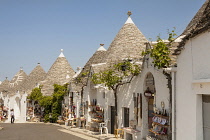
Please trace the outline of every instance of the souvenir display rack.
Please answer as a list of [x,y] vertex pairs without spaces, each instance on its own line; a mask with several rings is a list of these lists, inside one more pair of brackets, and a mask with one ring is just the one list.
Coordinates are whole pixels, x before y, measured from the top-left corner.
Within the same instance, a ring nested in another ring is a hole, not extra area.
[[168,126],[169,122],[169,118],[168,116],[154,113],[151,113],[155,116],[152,118],[153,123],[152,124],[153,127],[150,129],[148,130],[153,133],[157,136],[166,136],[168,135],[167,131],[168,131],[169,124]]
[[104,111],[102,107],[101,109],[101,107],[97,105],[97,100],[95,99],[93,99],[93,101],[89,106],[90,110],[89,113],[91,117],[91,127],[90,129],[94,131],[98,131],[99,122],[100,123],[104,122]]
[[0,121],[5,121],[8,117],[8,108],[5,106],[0,106]]
[[91,111],[89,111],[90,114],[92,119],[90,119],[94,122],[96,122],[100,123],[104,121],[104,113],[102,108],[98,106],[94,105],[90,105],[89,107],[91,107]]

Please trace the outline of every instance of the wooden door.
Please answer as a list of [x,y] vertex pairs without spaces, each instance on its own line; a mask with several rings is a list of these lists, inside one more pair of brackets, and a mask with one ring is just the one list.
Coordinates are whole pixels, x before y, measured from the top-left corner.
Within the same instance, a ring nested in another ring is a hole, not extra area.
[[124,108],[124,127],[129,127],[129,108]]
[[154,115],[152,114],[153,112],[153,105],[154,99],[152,96],[150,99],[149,97],[148,106],[148,128],[151,128],[152,126],[152,121],[153,123],[152,119]]
[[115,107],[113,106],[111,106],[111,134],[114,134],[114,130],[115,118]]
[[203,104],[203,132],[204,140],[209,140],[210,136],[210,95],[204,95],[202,96]]

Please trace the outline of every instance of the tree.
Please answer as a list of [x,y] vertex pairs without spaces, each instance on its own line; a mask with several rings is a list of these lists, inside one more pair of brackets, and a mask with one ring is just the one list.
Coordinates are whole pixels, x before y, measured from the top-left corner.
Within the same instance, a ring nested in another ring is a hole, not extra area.
[[157,36],[157,44],[153,45],[153,48],[142,52],[143,57],[144,55],[149,54],[153,59],[154,66],[158,68],[158,69],[163,68],[165,68],[169,66],[171,61],[170,54],[171,53],[170,50],[171,45],[175,39],[174,37],[176,36],[175,31],[175,27],[171,32],[168,30],[168,39],[166,41],[162,40],[160,36]]
[[41,87],[37,87],[33,89],[31,93],[27,98],[31,100],[38,101],[42,98]]
[[52,96],[52,118],[53,122],[56,122],[59,115],[61,115],[62,103],[62,102],[64,99],[64,94],[65,96],[68,91],[68,84],[64,84],[62,87],[62,85],[54,84],[54,92]]
[[42,96],[42,97],[39,101],[39,105],[42,107],[44,107],[44,114],[49,114],[51,112],[52,102],[52,96]]
[[49,96],[43,96],[41,92],[41,86],[38,88],[34,88],[31,93],[27,98],[38,102],[38,104],[42,107],[44,107],[44,114],[45,122],[48,122],[49,120],[49,113],[52,113],[52,121],[55,122],[57,121],[59,115],[61,115],[62,104],[63,98],[64,100],[64,96],[68,91],[68,84],[61,85],[55,84],[54,85],[54,91],[53,95]]
[[117,95],[118,87],[120,86],[131,82],[134,76],[136,76],[141,73],[141,69],[139,65],[135,64],[135,62],[132,63],[130,59],[128,59],[123,61],[122,61],[115,64],[109,67],[107,70],[101,71],[98,73],[94,73],[91,78],[91,79],[94,84],[104,84],[110,90],[112,90],[115,98],[115,129],[119,128],[118,127],[118,111],[117,109],[118,105],[117,100],[118,102],[118,93]]

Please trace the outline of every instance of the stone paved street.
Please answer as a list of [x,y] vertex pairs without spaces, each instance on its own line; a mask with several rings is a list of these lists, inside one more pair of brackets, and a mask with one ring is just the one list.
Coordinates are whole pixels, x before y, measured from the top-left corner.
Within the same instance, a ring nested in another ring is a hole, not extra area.
[[0,140],[88,140],[95,140],[97,139],[86,136],[82,135],[78,135],[78,134],[67,130],[63,128],[58,126],[45,124],[39,123],[17,123],[13,124],[7,123],[0,123],[0,126],[4,128],[1,130],[0,131]]

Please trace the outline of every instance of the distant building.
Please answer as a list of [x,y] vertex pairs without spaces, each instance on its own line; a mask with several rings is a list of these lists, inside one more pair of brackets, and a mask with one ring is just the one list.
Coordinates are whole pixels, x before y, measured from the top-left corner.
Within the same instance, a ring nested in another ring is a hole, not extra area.
[[63,50],[62,49],[61,53],[55,62],[47,73],[44,70],[40,65],[40,63],[35,67],[29,75],[26,74],[22,69],[15,75],[11,81],[10,81],[6,78],[2,83],[0,86],[0,97],[1,101],[0,110],[2,109],[4,111],[0,112],[0,116],[4,116],[4,112],[6,114],[8,119],[4,119],[4,121],[9,121],[10,119],[10,110],[14,108],[15,120],[18,122],[25,122],[27,117],[29,116],[34,117],[34,111],[35,109],[41,112],[41,108],[36,108],[34,102],[28,103],[27,98],[27,96],[31,93],[32,89],[41,86],[39,85],[43,85],[42,90],[43,94],[46,95],[52,95],[54,89],[53,84],[58,84],[62,85],[68,83],[71,79],[75,73],[68,62],[63,54]]

